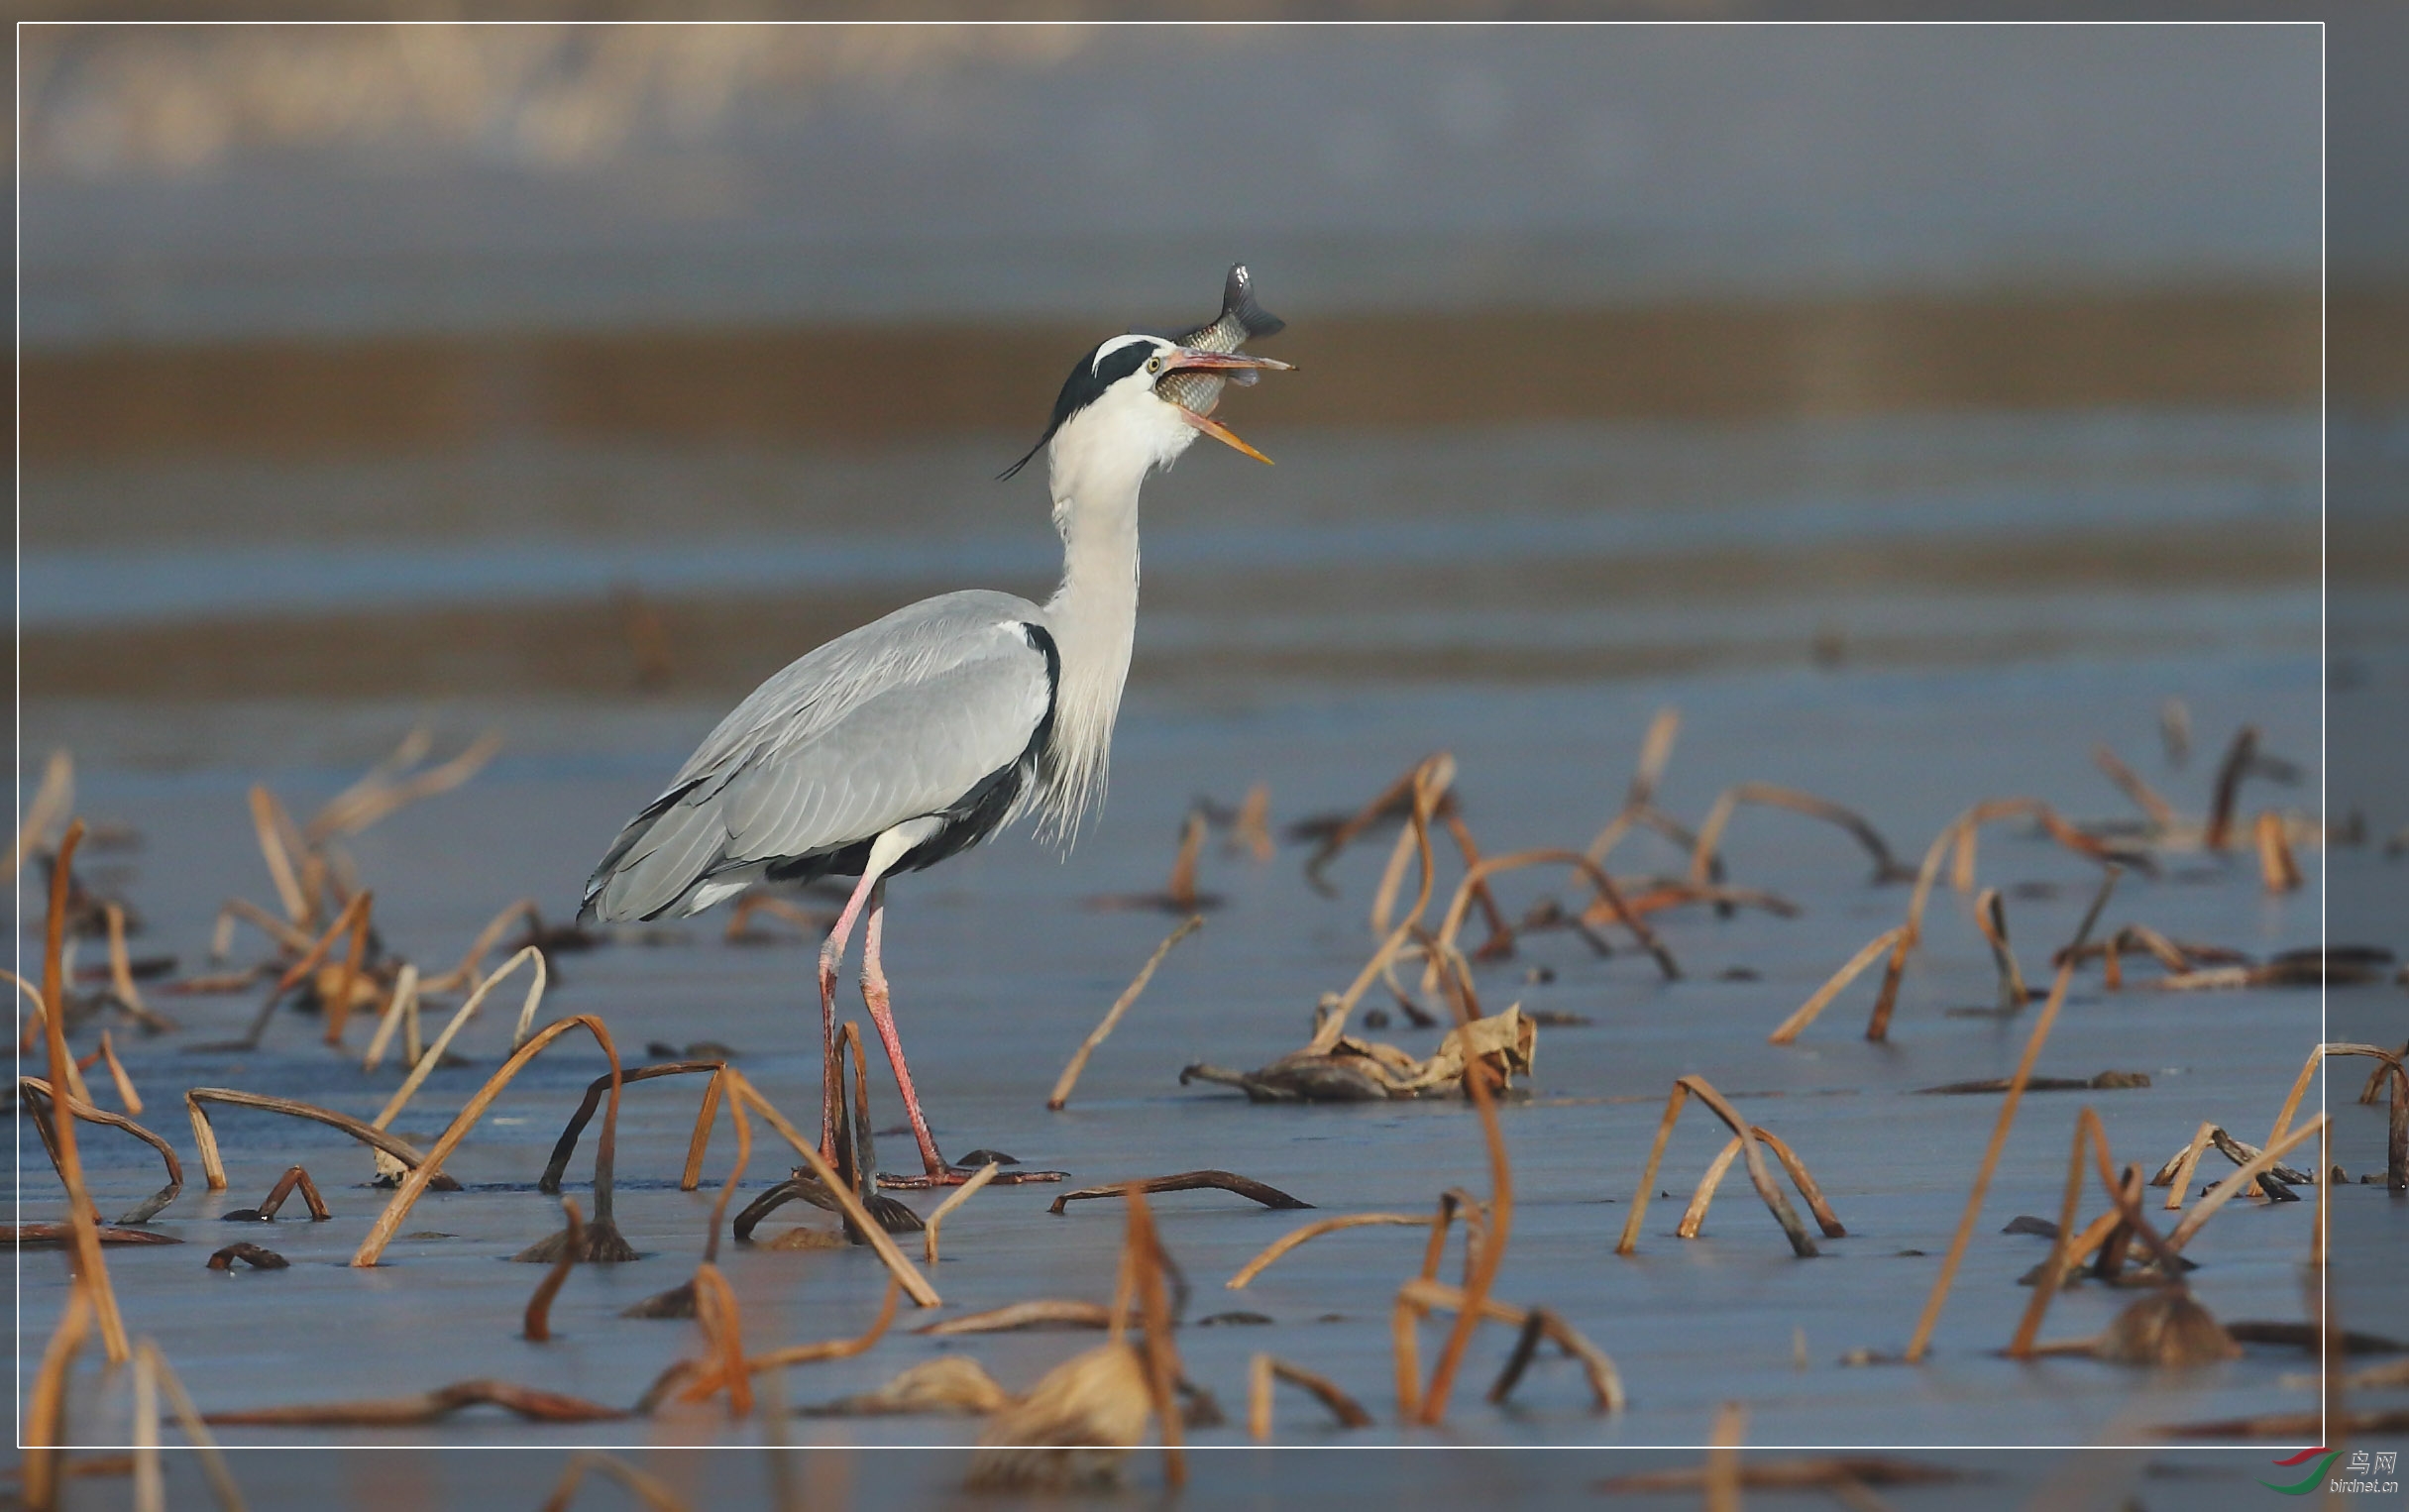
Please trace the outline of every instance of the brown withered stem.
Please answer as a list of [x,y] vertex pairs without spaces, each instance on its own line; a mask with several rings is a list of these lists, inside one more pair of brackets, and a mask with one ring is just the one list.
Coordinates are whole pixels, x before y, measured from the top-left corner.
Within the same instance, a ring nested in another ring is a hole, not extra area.
[[273,883],[291,922],[306,929],[314,920],[314,900],[305,895],[292,858],[305,848],[287,813],[268,788],[257,784],[250,790],[249,801],[259,844]]
[[2220,766],[2215,785],[2215,794],[2203,839],[2204,847],[2211,851],[2223,851],[2228,847],[2240,785],[2255,760],[2259,732],[2254,725],[2244,725],[2237,733]]
[[2010,942],[2003,896],[1995,887],[1983,891],[1976,900],[1975,913],[1977,924],[1992,950],[1998,973],[1998,999],[2001,1012],[2013,1014],[2022,1010],[2031,997]]
[[890,1276],[879,1313],[863,1334],[849,1338],[789,1346],[750,1356],[749,1369],[756,1373],[798,1364],[853,1357],[866,1352],[882,1339],[893,1323],[902,1289],[894,1277]]
[[17,835],[12,873],[20,872],[31,855],[46,843],[51,828],[68,816],[73,807],[74,769],[71,754],[63,748],[53,751],[45,765],[44,777],[32,801],[23,811],[23,819]]
[[706,1340],[702,1360],[696,1364],[679,1396],[686,1402],[701,1402],[723,1389],[727,1392],[730,1416],[739,1419],[750,1414],[753,1401],[749,1368],[742,1350],[740,1312],[731,1288],[715,1264],[706,1260],[699,1265],[693,1280],[697,1302],[696,1318]]
[[366,959],[374,904],[372,892],[363,891],[355,896],[347,912],[352,918],[344,966],[337,980],[332,1000],[324,1004],[325,1043],[333,1047],[341,1044],[352,1007],[354,995]]
[[93,1317],[89,1293],[79,1278],[71,1285],[63,1313],[45,1349],[28,1404],[25,1425],[25,1503],[30,1509],[55,1509],[61,1466],[58,1449],[65,1435],[66,1382],[74,1360],[90,1331]]
[[993,1180],[1001,1167],[999,1162],[990,1159],[968,1181],[957,1187],[925,1219],[925,1261],[933,1266],[938,1260],[939,1230],[943,1220]]
[[[1647,732],[1622,806],[1585,850],[1590,859],[1601,863],[1633,826],[1652,816],[1661,817],[1653,803],[1654,793],[1669,762],[1680,729],[1681,717],[1678,709],[1669,705],[1656,713]],[[1695,837],[1685,832],[1680,844],[1685,851],[1695,847]]]
[[[2049,806],[2032,799],[1990,800],[1972,807],[1943,827],[1931,843],[1916,876],[1906,921],[1897,938],[1865,1036],[1877,1042],[1886,1039],[1908,958],[1920,942],[1924,912],[1943,860],[1953,847],[1956,853],[1952,883],[1960,893],[1972,893],[1977,840],[1982,825],[2009,816],[2034,816],[2058,843],[2115,871],[2121,864],[2146,862],[2144,854],[2118,851],[2068,825]],[[2078,941],[2089,939],[2090,922],[2078,931]],[[2105,901],[2105,893],[2094,906],[2093,921]]]
[[[386,1154],[414,1171],[423,1166],[429,1157],[401,1138],[344,1114],[297,1101],[232,1089],[200,1087],[187,1090],[185,1101],[202,1162],[207,1190],[225,1190],[228,1184],[211,1118],[205,1110],[210,1105],[249,1108],[319,1123],[338,1130]],[[457,1190],[457,1183],[443,1184],[447,1178],[435,1181],[438,1190]]]
[[115,1051],[111,1033],[105,1029],[100,1036],[99,1049],[126,1112],[131,1116],[139,1116],[144,1110],[144,1103],[130,1076]]
[[[1402,1417],[1412,1417],[1417,1410],[1413,1397],[1414,1323],[1431,1312],[1477,1313],[1480,1319],[1520,1330],[1530,1327],[1533,1312],[1491,1297],[1482,1299],[1476,1309],[1463,1289],[1418,1277],[1407,1280],[1399,1289],[1392,1316],[1398,1347]],[[1621,1412],[1628,1403],[1619,1373],[1609,1357],[1554,1314],[1548,1314],[1550,1321],[1542,1326],[1543,1336],[1556,1343],[1563,1352],[1581,1363],[1592,1392],[1594,1410],[1607,1413]]]
[[199,1455],[202,1467],[221,1512],[245,1512],[246,1505],[221,1449],[210,1435],[201,1416],[182,1383],[153,1341],[147,1338],[135,1341],[137,1367],[147,1367],[157,1390],[167,1397],[188,1443]]
[[562,1201],[569,1239],[531,1296],[524,1313],[522,1336],[532,1342],[547,1342],[552,1337],[549,1327],[549,1309],[565,1283],[583,1245],[584,1216],[573,1198],[564,1197]]
[[314,850],[333,838],[363,831],[404,807],[459,787],[477,774],[501,747],[499,732],[487,731],[451,760],[410,773],[431,746],[431,735],[422,727],[412,730],[395,752],[327,804],[312,818],[302,840]]
[[481,978],[485,958],[497,946],[510,926],[523,918],[533,919],[538,914],[538,903],[530,897],[513,902],[496,914],[479,933],[459,963],[449,972],[426,977],[422,983],[423,989],[434,994],[455,991],[468,986]]
[[327,1221],[331,1214],[305,1168],[297,1164],[287,1168],[257,1208],[232,1211],[221,1216],[228,1220],[272,1221],[285,1201],[296,1189],[300,1191],[313,1221]]
[[1901,925],[1875,937],[1826,981],[1807,1002],[1768,1036],[1768,1043],[1784,1044],[1793,1043],[1803,1031],[1811,1025],[1842,991],[1886,951],[1893,951],[1906,938],[1907,926]]
[[263,1270],[287,1268],[289,1263],[285,1257],[278,1253],[252,1242],[242,1242],[224,1246],[211,1254],[206,1262],[209,1270],[230,1271],[235,1260],[241,1260],[254,1268]]
[[[1749,1130],[1755,1138],[1773,1151],[1811,1212],[1823,1234],[1829,1238],[1846,1238],[1846,1231],[1830,1207],[1802,1158],[1787,1143],[1761,1126],[1751,1125]],[[1735,1134],[1708,1166],[1676,1232],[1678,1237],[1692,1240],[1698,1234],[1719,1183],[1734,1159],[1743,1152],[1743,1140]]]
[[816,1140],[809,1140],[732,1066],[722,1073],[732,1097],[740,1098],[803,1157],[813,1174],[854,1227],[861,1232],[892,1275],[919,1306],[932,1308],[942,1304],[937,1292],[908,1259],[821,1154]]
[[619,1420],[629,1415],[621,1410],[567,1395],[534,1389],[498,1380],[482,1378],[459,1382],[417,1395],[225,1411],[203,1415],[206,1423],[223,1426],[313,1427],[394,1427],[432,1423],[470,1406],[487,1405],[501,1407],[526,1421],[544,1423],[578,1423]]
[[[1476,1109],[1488,1160],[1492,1187],[1485,1226],[1477,1246],[1468,1242],[1469,1266],[1464,1291],[1468,1302],[1458,1314],[1421,1399],[1421,1420],[1432,1427],[1443,1422],[1450,1393],[1472,1336],[1502,1261],[1512,1223],[1514,1191],[1510,1162],[1499,1124],[1487,1064],[1478,1057],[1467,1055],[1463,1080]],[[1459,1028],[1469,1033],[1473,1022],[1465,1002],[1457,1002]]]
[[1158,1193],[1202,1189],[1226,1190],[1274,1209],[1309,1209],[1314,1206],[1271,1186],[1232,1172],[1210,1169],[1144,1179],[1072,1191],[1055,1197],[1047,1212],[1061,1215],[1070,1201],[1125,1197],[1133,1193]]
[[1440,941],[1453,946],[1475,889],[1484,885],[1491,875],[1528,866],[1556,864],[1571,867],[1596,892],[1598,903],[1651,956],[1665,981],[1681,978],[1679,964],[1639,915],[1633,911],[1605,869],[1581,852],[1554,848],[1541,848],[1486,858],[1470,867],[1437,930]]
[[1191,914],[1153,951],[1129,985],[1115,1001],[1103,1019],[1076,1050],[1058,1078],[1047,1100],[1048,1110],[1059,1111],[1064,1108],[1090,1056],[1106,1039],[1149,985],[1154,972],[1173,947],[1204,924],[1202,914]]
[[1174,1388],[1182,1373],[1174,1338],[1172,1310],[1165,1281],[1167,1262],[1143,1188],[1135,1183],[1126,1191],[1128,1224],[1125,1247],[1133,1273],[1137,1303],[1144,1322],[1142,1353],[1150,1399],[1163,1446],[1165,1483],[1175,1489],[1186,1483],[1182,1415]]
[[766,914],[787,923],[806,936],[823,934],[831,921],[831,917],[807,910],[776,894],[753,889],[741,895],[731,908],[723,938],[730,944],[770,943],[779,937],[772,932],[754,927],[751,920],[756,914]]
[[[2327,1125],[2326,1115],[2322,1113],[2289,1133],[2283,1139],[2267,1146],[2262,1152],[2212,1188],[2185,1216],[2166,1238],[2165,1249],[2178,1254],[2209,1219],[2237,1194],[2252,1189],[2258,1176],[2272,1167],[2285,1155],[2317,1134]],[[2330,1169],[2320,1175],[2330,1180]]]
[[1229,843],[1233,849],[1244,849],[1258,864],[1271,861],[1275,852],[1269,825],[1269,786],[1260,780],[1251,786],[1242,802],[1231,832]]
[[2027,1082],[2066,997],[2076,958],[2113,892],[2122,870],[2112,866],[2103,880],[2056,974],[2052,989],[2033,1026],[2007,1093],[1992,1135],[1950,1248],[1940,1268],[1904,1358],[1909,1364],[1921,1361],[1967,1245]]
[[2092,1108],[2084,1107],[2077,1116],[2057,1229],[2050,1255],[2034,1284],[2026,1311],[2006,1351],[2010,1358],[2026,1358],[2032,1353],[2040,1325],[2070,1266],[2082,1258],[2071,1251],[2075,1242],[2074,1224],[2080,1198],[2087,1147],[2097,1154],[2102,1182],[2110,1188],[2111,1202],[2118,1202],[2122,1221],[2121,1188],[2111,1175],[2112,1162],[2103,1126]]
[[2095,763],[2146,816],[2153,832],[2165,833],[2178,827],[2180,820],[2177,811],[2105,743],[2094,745],[2093,754]]
[[1719,842],[1732,816],[1742,804],[1779,808],[1830,822],[1849,833],[1874,862],[1874,883],[1881,884],[1909,880],[1915,875],[1896,860],[1887,842],[1868,820],[1842,806],[1794,789],[1761,782],[1747,782],[1721,793],[1698,829],[1690,869],[1690,880],[1700,887],[1718,879]]
[[668,1484],[617,1456],[602,1451],[585,1450],[572,1455],[553,1490],[541,1508],[541,1512],[567,1512],[588,1473],[598,1471],[620,1484],[650,1512],[690,1512],[689,1504]]
[[2254,836],[2264,889],[2272,895],[2296,890],[2303,885],[2303,874],[2290,845],[2283,816],[2271,810],[2261,810],[2254,824]]
[[[71,1245],[74,1241],[73,1226],[62,1223],[34,1223],[25,1225],[0,1224],[0,1246],[30,1247],[54,1244]],[[183,1243],[181,1239],[155,1231],[100,1225],[97,1230],[101,1244],[163,1245]]]
[[1787,1236],[1797,1256],[1811,1257],[1819,1252],[1765,1164],[1757,1133],[1701,1076],[1686,1075],[1676,1080],[1615,1252],[1627,1256],[1634,1251],[1663,1156],[1682,1108],[1693,1094],[1705,1104],[1740,1140],[1752,1183]]
[[[1752,1460],[1740,1466],[1739,1483],[1747,1489],[1780,1490],[1833,1489],[1848,1485],[1863,1487],[1949,1483],[1970,1478],[1966,1472],[1950,1466],[1865,1455]],[[1593,1489],[1610,1494],[1644,1494],[1699,1491],[1704,1481],[1704,1469],[1696,1466],[1618,1476],[1596,1483]]]
[[1702,1487],[1706,1512],[1740,1512],[1742,1479],[1739,1447],[1744,1441],[1748,1414],[1743,1404],[1726,1401],[1717,1407],[1710,1430],[1703,1470]]
[[472,1130],[498,1095],[532,1059],[569,1030],[581,1027],[594,1037],[610,1061],[613,1083],[595,1165],[595,1215],[586,1232],[581,1258],[591,1262],[634,1259],[635,1252],[618,1233],[610,1214],[610,1192],[620,1070],[616,1050],[602,1022],[591,1016],[575,1016],[550,1023],[525,1042],[466,1104],[422,1162],[411,1170],[351,1260],[354,1266],[373,1266],[441,1166]]
[[[548,1195],[558,1194],[568,1165],[585,1131],[613,1081],[607,1072],[591,1083],[556,1143],[537,1184],[537,1190]],[[706,1090],[705,1121],[717,1105],[715,1078],[725,1065],[724,1060],[695,1060],[648,1065],[622,1071],[619,1078],[623,1086],[663,1077],[690,1074],[707,1074],[714,1078],[714,1084]],[[709,1122],[699,1122],[696,1140],[707,1140]],[[681,1190],[694,1190],[699,1181],[683,1177]],[[700,1147],[690,1141],[690,1157],[699,1157]],[[690,1158],[688,1170],[690,1178],[700,1158]]]
[[1422,1216],[1392,1213],[1362,1213],[1334,1217],[1309,1223],[1274,1242],[1249,1261],[1224,1284],[1227,1289],[1243,1289],[1265,1268],[1291,1250],[1323,1235],[1365,1226],[1400,1226],[1428,1228],[1432,1221]]
[[[131,1350],[107,1271],[98,1236],[93,1205],[85,1185],[76,1136],[74,1109],[70,1101],[68,1118],[54,1118],[55,1159],[67,1196],[79,1278],[91,1294],[89,1299],[109,1363],[118,1364],[130,1359]],[[72,858],[85,832],[80,819],[69,822],[59,845],[52,875],[45,940],[43,991],[50,1087],[67,1087],[71,1059],[64,1038],[65,986],[62,963],[67,895]]]
[[926,1325],[912,1331],[916,1335],[939,1337],[1007,1332],[1043,1328],[1111,1328],[1116,1317],[1112,1309],[1097,1303],[1068,1299],[1032,1299]]
[[1254,1353],[1250,1363],[1249,1426],[1252,1437],[1260,1444],[1272,1440],[1273,1383],[1280,1379],[1307,1390],[1333,1414],[1342,1428],[1353,1429],[1371,1427],[1373,1420],[1361,1404],[1334,1382],[1319,1373],[1264,1352]]
[[[180,1162],[172,1146],[161,1136],[128,1119],[71,1097],[67,1100],[72,1116],[86,1122],[121,1129],[147,1143],[163,1157],[167,1182],[160,1191],[118,1219],[120,1225],[144,1224],[169,1205],[180,1193],[184,1178]],[[42,1078],[19,1077],[20,1094],[46,1149],[64,1182],[65,1178],[56,1131],[51,1084]]]
[[1619,1412],[1627,1405],[1620,1377],[1610,1358],[1549,1308],[1531,1308],[1520,1329],[1516,1346],[1485,1398],[1495,1405],[1505,1403],[1528,1366],[1543,1339],[1556,1344],[1563,1354],[1581,1362],[1589,1378],[1599,1412]]
[[[1412,810],[1417,778],[1437,756],[1418,763],[1385,788],[1354,815],[1323,830],[1316,851],[1305,861],[1304,870],[1308,883],[1326,896],[1335,896],[1336,889],[1325,879],[1324,871],[1355,839],[1388,819],[1406,816]],[[1308,827],[1291,827],[1292,838],[1310,834]]]

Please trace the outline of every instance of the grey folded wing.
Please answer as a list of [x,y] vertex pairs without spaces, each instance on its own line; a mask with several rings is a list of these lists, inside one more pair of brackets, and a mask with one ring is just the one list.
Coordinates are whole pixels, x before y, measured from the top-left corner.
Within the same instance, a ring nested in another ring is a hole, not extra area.
[[589,881],[582,916],[611,922],[696,910],[759,875],[772,863],[838,852],[913,818],[943,812],[1028,756],[1051,709],[1053,674],[1035,605],[1006,594],[964,593],[922,601],[824,645],[773,676],[720,723],[657,800],[627,825]]

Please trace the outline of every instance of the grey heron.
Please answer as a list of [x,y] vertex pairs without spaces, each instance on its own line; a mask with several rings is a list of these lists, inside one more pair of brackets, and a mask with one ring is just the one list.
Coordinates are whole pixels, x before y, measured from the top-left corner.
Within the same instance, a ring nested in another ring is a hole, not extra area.
[[858,878],[819,957],[823,1038],[822,1153],[834,1161],[837,1074],[835,981],[854,926],[865,916],[861,991],[893,1069],[926,1170],[920,1178],[881,1178],[887,1186],[934,1187],[967,1178],[941,1156],[912,1084],[881,964],[886,880],[956,855],[1027,812],[1066,841],[1102,794],[1109,746],[1134,644],[1139,581],[1139,497],[1142,485],[1205,434],[1268,462],[1210,415],[1223,377],[1250,383],[1258,372],[1290,366],[1234,351],[1248,334],[1267,334],[1280,324],[1254,306],[1244,269],[1233,269],[1223,318],[1180,339],[1132,332],[1106,339],[1073,367],[1040,440],[1004,477],[1045,452],[1054,523],[1064,543],[1061,585],[1042,605],[1002,592],[962,591],[918,601],[811,651],[770,678],[718,724],[654,801],[627,822],[586,884],[581,921],[629,921],[695,914],[759,882],[800,882],[829,876]]

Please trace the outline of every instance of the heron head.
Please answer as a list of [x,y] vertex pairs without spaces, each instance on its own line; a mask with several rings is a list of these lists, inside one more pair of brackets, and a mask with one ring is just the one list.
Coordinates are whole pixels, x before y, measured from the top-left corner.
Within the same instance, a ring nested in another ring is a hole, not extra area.
[[1047,427],[1031,451],[1000,476],[1010,479],[1050,444],[1070,443],[1136,454],[1148,469],[1169,465],[1200,435],[1209,435],[1259,461],[1270,461],[1208,414],[1189,407],[1163,388],[1164,380],[1182,373],[1207,373],[1251,383],[1259,372],[1287,370],[1291,365],[1264,358],[1186,347],[1161,336],[1133,333],[1108,338],[1075,365],[1057,396]]

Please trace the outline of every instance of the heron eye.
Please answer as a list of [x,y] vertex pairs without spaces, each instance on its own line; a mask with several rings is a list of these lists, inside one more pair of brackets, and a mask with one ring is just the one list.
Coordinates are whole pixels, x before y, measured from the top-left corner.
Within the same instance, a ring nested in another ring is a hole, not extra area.
[[1149,360],[1148,368],[1149,374],[1158,374],[1161,370],[1162,364],[1161,359],[1159,355]]

